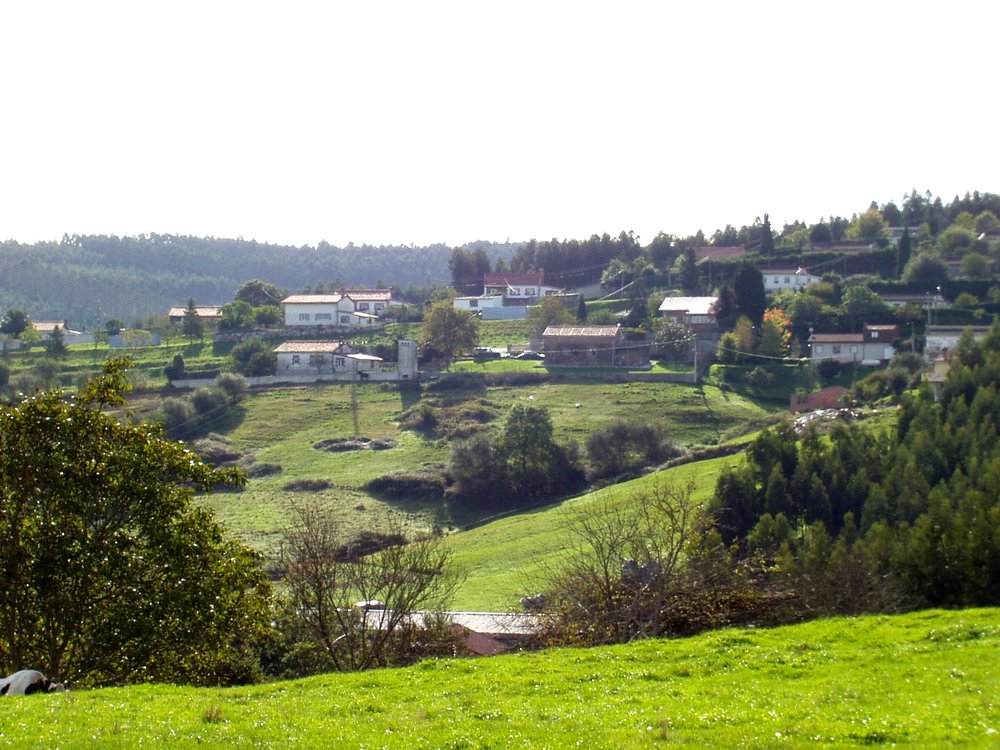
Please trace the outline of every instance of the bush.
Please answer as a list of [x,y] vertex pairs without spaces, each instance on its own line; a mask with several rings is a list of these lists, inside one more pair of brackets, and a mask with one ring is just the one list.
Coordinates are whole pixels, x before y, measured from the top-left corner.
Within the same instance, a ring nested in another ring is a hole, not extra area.
[[179,438],[191,434],[195,429],[198,418],[194,408],[188,401],[180,398],[167,398],[162,401],[159,411],[159,420],[168,436]]
[[191,404],[198,415],[207,418],[216,418],[219,414],[229,406],[229,398],[226,392],[220,388],[213,386],[196,389],[191,395]]
[[272,375],[276,372],[277,360],[276,355],[266,342],[259,338],[254,337],[242,342],[233,347],[231,355],[235,371],[247,376],[259,376]]
[[418,502],[435,502],[443,498],[445,486],[443,477],[440,472],[426,471],[397,471],[372,479],[364,485],[364,489],[372,493],[391,499]]
[[288,491],[304,491],[317,492],[327,489],[332,486],[330,480],[320,479],[298,479],[286,483],[281,489]]
[[246,394],[248,390],[246,379],[241,375],[237,373],[224,373],[219,375],[216,379],[215,385],[226,393],[232,402],[236,402],[242,399]]
[[664,428],[659,425],[637,420],[618,420],[590,433],[586,440],[585,449],[591,479],[615,476],[637,470],[649,465],[660,463],[680,453],[679,449],[673,444]]
[[756,390],[762,390],[772,385],[775,379],[774,374],[765,368],[758,366],[751,370],[747,377],[747,381],[752,388]]

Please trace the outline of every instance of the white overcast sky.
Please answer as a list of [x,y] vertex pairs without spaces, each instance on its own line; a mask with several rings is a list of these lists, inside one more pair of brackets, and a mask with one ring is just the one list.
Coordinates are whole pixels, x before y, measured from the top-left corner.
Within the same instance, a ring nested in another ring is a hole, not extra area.
[[751,223],[768,211],[774,227],[797,218],[811,223],[831,214],[847,216],[917,189],[945,199],[970,191],[1000,192],[1000,149],[997,145],[1000,4],[989,2],[806,2],[517,2],[353,2],[147,1],[4,2],[0,14],[0,238],[31,242],[75,234],[164,233],[243,238],[282,244],[417,244],[589,237],[592,233],[634,231],[645,244],[661,231],[682,235]]

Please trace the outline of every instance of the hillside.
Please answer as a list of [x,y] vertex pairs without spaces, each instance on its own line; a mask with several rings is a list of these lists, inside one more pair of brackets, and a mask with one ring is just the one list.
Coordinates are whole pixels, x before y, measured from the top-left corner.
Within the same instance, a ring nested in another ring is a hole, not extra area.
[[321,676],[295,681],[225,689],[143,686],[7,699],[0,717],[0,738],[17,747],[106,748],[160,747],[447,748],[538,748],[813,747],[843,748],[864,746],[996,748],[1000,717],[995,698],[1000,682],[1000,609],[980,609],[823,620],[768,630],[723,630],[684,640],[658,640],[587,650],[563,649],[482,659],[429,660],[409,668]]
[[[448,262],[452,249],[441,244],[424,247],[351,245],[342,249],[321,242],[318,247],[296,247],[265,244],[252,241],[152,234],[138,237],[81,236],[65,237],[58,243],[20,244],[12,241],[0,242],[0,311],[22,307],[36,320],[68,319],[73,327],[101,327],[107,319],[117,318],[129,324],[153,315],[165,315],[170,306],[182,304],[192,297],[201,305],[230,303],[237,288],[247,280],[259,278],[293,291],[312,285],[340,280],[347,286],[374,286],[380,282],[402,287],[447,284],[450,279]],[[474,242],[492,257],[510,257],[516,246]]]

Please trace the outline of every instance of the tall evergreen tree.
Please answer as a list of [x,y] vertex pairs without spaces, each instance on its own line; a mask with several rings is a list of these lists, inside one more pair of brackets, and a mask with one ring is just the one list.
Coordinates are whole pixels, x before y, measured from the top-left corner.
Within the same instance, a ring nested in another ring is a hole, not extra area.
[[773,234],[769,219],[769,215],[765,212],[764,217],[761,237],[759,251],[762,256],[769,256],[774,254],[774,241]]
[[745,264],[736,275],[734,282],[734,289],[740,314],[745,315],[758,329],[763,319],[763,315],[767,305],[767,299],[761,272],[754,266]]
[[908,227],[904,227],[903,233],[897,246],[896,259],[896,273],[897,277],[901,277],[904,269],[911,256],[911,239]]

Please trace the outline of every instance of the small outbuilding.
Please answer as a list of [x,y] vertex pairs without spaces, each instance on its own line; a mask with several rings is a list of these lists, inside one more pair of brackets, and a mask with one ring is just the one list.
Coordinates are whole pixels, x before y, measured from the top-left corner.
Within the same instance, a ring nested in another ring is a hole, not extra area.
[[546,366],[609,367],[649,367],[649,340],[644,335],[628,332],[619,325],[606,326],[549,326],[544,331],[542,337]]

